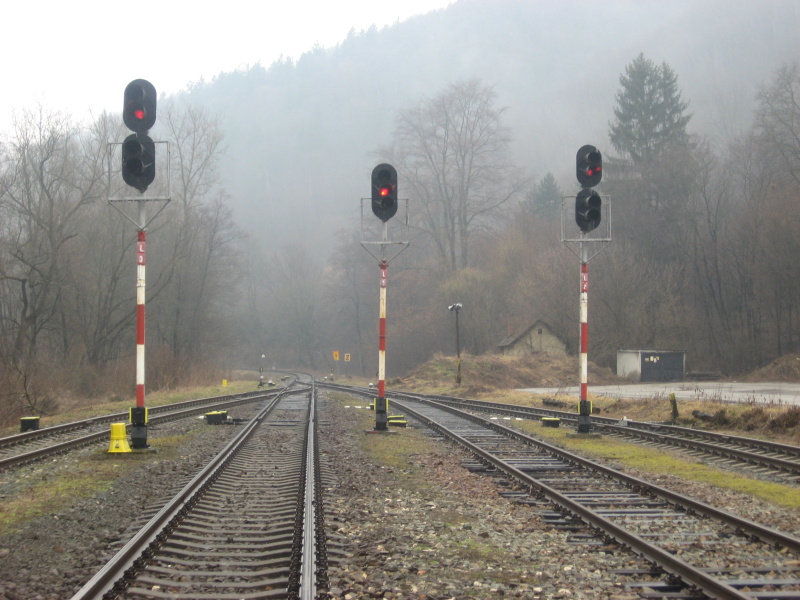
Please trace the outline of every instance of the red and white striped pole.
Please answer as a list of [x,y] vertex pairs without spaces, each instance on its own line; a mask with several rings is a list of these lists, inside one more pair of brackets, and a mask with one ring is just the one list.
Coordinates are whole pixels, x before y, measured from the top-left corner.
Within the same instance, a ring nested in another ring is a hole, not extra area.
[[143,229],[138,232],[137,247],[137,312],[136,361],[136,401],[137,407],[144,407],[145,399],[145,302],[146,280],[145,274],[146,266],[146,233]]
[[385,366],[386,344],[386,300],[388,272],[388,261],[382,259],[379,263],[380,273],[379,328],[379,348],[378,383],[378,397],[375,404],[376,420],[375,431],[387,431],[388,425],[387,404],[385,394]]
[[138,230],[136,253],[137,271],[136,294],[137,298],[136,321],[136,407],[131,410],[131,447],[140,449],[148,447],[147,440],[147,410],[145,406],[145,324],[146,256],[146,233],[143,228]]
[[589,433],[591,429],[590,417],[591,413],[591,405],[588,400],[588,263],[582,260],[581,264],[580,287],[580,396],[578,422],[578,433]]

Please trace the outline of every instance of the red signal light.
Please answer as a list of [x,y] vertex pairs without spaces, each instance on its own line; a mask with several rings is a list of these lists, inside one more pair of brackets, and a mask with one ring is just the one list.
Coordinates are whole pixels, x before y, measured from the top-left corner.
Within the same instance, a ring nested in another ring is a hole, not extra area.
[[600,183],[602,176],[602,154],[597,148],[591,145],[584,145],[578,151],[576,157],[576,174],[579,184],[584,188],[590,188]]
[[384,163],[375,167],[372,172],[371,179],[372,189],[371,196],[373,213],[385,223],[395,215],[398,206],[397,189],[397,173],[395,168],[391,164]]
[[157,96],[155,88],[149,81],[138,79],[129,83],[124,92],[123,113],[123,121],[128,128],[135,132],[144,134],[154,126],[156,120]]

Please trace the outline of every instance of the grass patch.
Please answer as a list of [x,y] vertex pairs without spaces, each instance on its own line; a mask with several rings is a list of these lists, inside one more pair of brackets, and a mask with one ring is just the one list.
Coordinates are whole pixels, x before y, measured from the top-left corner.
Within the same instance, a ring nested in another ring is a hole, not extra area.
[[470,538],[454,543],[453,548],[455,554],[460,558],[471,561],[484,561],[494,557],[502,550],[490,544],[489,544]]
[[34,519],[44,514],[60,511],[71,504],[76,498],[89,497],[108,488],[114,480],[123,476],[136,466],[133,461],[118,458],[106,460],[84,459],[76,465],[72,465],[69,471],[44,478],[34,483],[24,484],[11,496],[5,497],[0,508],[0,533],[8,533],[17,524]]
[[417,490],[428,488],[430,484],[423,478],[416,477],[423,470],[416,460],[420,455],[437,454],[441,452],[441,448],[430,439],[423,430],[410,428],[391,428],[385,433],[369,433],[375,428],[375,412],[365,408],[354,408],[354,405],[367,406],[367,399],[354,401],[352,396],[345,394],[331,393],[330,397],[352,412],[352,427],[365,433],[360,439],[361,449],[378,465],[392,470],[395,477],[402,480],[405,485]]
[[[391,429],[387,434],[366,434],[362,440],[362,448],[377,462],[390,468],[397,469],[412,469],[414,456],[435,452],[439,449],[432,447],[430,439],[421,430],[404,428],[402,429]],[[374,421],[369,425],[374,426]]]
[[531,421],[525,421],[518,424],[525,430],[555,442],[559,445],[593,457],[616,461],[626,466],[635,468],[648,473],[670,475],[693,481],[714,485],[720,488],[745,493],[786,508],[800,509],[800,490],[784,485],[763,481],[682,458],[670,452],[621,441],[605,437],[591,438],[568,437],[570,431],[559,429],[544,428],[538,423]]
[[437,521],[446,527],[467,529],[470,526],[478,522],[475,518],[454,510],[446,510],[434,509],[431,513]]
[[[100,449],[82,457],[61,472],[51,472],[49,467],[30,466],[6,477],[20,477],[13,492],[6,495],[0,505],[0,535],[13,531],[16,525],[50,513],[58,513],[69,507],[78,499],[90,497],[106,490],[116,481],[140,466],[145,461],[154,460],[153,455],[145,453],[115,454]],[[189,435],[158,438],[158,453],[155,460],[172,460],[177,458],[179,448],[184,445]]]

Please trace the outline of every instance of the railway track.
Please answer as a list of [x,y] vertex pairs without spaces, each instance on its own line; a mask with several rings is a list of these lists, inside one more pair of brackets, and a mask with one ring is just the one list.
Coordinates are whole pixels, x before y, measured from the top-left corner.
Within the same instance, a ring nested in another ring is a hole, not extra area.
[[666,576],[630,585],[645,598],[713,598],[727,600],[800,598],[800,539],[754,523],[580,457],[473,414],[427,400],[406,395],[402,400],[394,400],[393,405],[466,449],[476,457],[469,467],[501,475],[515,482],[516,488],[511,494],[518,501],[531,504],[556,526],[573,527],[578,519],[597,533],[600,540],[613,540],[654,563]]
[[[665,448],[677,448],[725,468],[735,466],[748,469],[758,476],[767,475],[772,479],[788,485],[800,485],[800,447],[781,443],[664,424],[626,420],[623,425],[619,419],[592,416],[592,426],[594,431],[639,443],[644,443]],[[467,410],[514,418],[537,420],[544,418],[556,418],[568,424],[577,424],[577,413],[549,409],[442,396],[417,394],[416,396],[430,399],[443,404]],[[374,391],[334,384],[325,384],[346,391],[350,391],[369,396],[374,395]],[[386,395],[400,400],[405,394],[394,392]]]
[[312,382],[299,390],[284,390],[271,399],[214,460],[153,516],[75,596],[73,600],[148,598],[193,599],[310,599],[327,586],[327,559],[320,466],[317,445],[318,408]]
[[[664,424],[615,419],[592,416],[592,430],[631,441],[647,443],[653,445],[683,449],[698,456],[703,456],[723,466],[737,464],[752,468],[761,473],[770,473],[787,483],[797,485],[800,481],[800,447],[776,442]],[[446,404],[486,412],[527,419],[556,418],[571,424],[577,424],[576,413],[538,408],[436,396],[431,398]]]
[[[43,459],[85,446],[102,442],[109,443],[109,423],[128,422],[129,416],[126,411],[53,426],[0,438],[0,471]],[[239,394],[190,400],[149,409],[149,424],[156,425],[175,420],[192,417],[210,410],[222,410],[260,401],[278,395],[283,388],[278,388],[268,391],[257,391]]]

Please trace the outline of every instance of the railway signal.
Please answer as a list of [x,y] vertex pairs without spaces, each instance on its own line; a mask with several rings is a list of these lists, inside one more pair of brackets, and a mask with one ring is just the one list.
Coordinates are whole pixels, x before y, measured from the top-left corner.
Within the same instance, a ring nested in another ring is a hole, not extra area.
[[591,232],[599,226],[601,219],[602,199],[594,190],[585,188],[576,195],[575,212],[575,216],[576,222],[580,230],[585,233]]
[[599,184],[602,178],[602,154],[597,148],[591,145],[584,145],[579,150],[576,157],[576,176],[581,186],[585,188],[590,188]]
[[591,433],[591,403],[588,399],[588,266],[589,254],[585,245],[592,240],[585,238],[583,234],[593,231],[600,225],[602,216],[602,197],[592,188],[601,182],[603,174],[602,154],[595,146],[587,144],[581,147],[576,154],[576,176],[581,188],[575,198],[575,220],[581,232],[579,243],[579,256],[581,263],[580,290],[580,398],[578,406],[578,433]]
[[150,137],[144,134],[134,133],[126,138],[122,145],[122,175],[124,182],[142,192],[155,180],[155,144]]
[[[388,430],[388,401],[385,395],[386,340],[388,265],[398,254],[408,247],[409,242],[390,241],[388,237],[389,228],[388,222],[398,211],[398,175],[395,167],[387,163],[380,163],[371,172],[371,207],[374,215],[382,221],[382,240],[375,242],[362,240],[361,244],[374,258],[378,259],[380,272],[378,342],[378,394],[375,400],[375,432],[384,432]],[[400,246],[400,250],[396,251],[391,258],[387,256],[387,248],[391,245]],[[380,253],[373,253],[369,247],[374,244],[380,246]],[[362,231],[363,229],[363,201],[368,198],[362,198]]]
[[384,162],[373,169],[371,177],[372,187],[372,210],[375,215],[385,223],[396,214],[398,207],[397,172],[393,166]]
[[150,128],[154,125],[156,118],[157,96],[155,88],[149,81],[142,79],[136,79],[127,85],[124,92],[123,121],[126,126],[134,132],[125,139],[122,145],[122,176],[125,183],[143,193],[155,178],[155,144],[147,134]]
[[[156,172],[155,163],[156,158],[155,144],[148,134],[155,123],[157,112],[157,93],[152,83],[143,79],[137,79],[130,82],[125,89],[122,115],[125,126],[133,132],[122,143],[121,170],[122,178],[126,184],[138,190],[142,195],[154,181]],[[136,406],[131,409],[130,414],[132,447],[137,450],[148,449],[147,436],[147,409],[145,405],[145,310],[146,252],[146,213],[145,208],[147,199],[143,197],[138,198],[139,212],[136,252],[137,278],[136,339]]]
[[576,177],[582,188],[576,197],[575,208],[575,220],[581,232],[586,233],[590,232],[597,228],[601,222],[602,208],[602,200],[599,194],[590,188],[599,184],[602,179],[603,172],[602,167],[602,154],[597,148],[591,145],[583,145],[576,154]]
[[143,79],[136,79],[127,85],[124,92],[123,121],[129,129],[137,133],[147,133],[154,124],[156,120],[157,96],[155,88],[152,83]]

